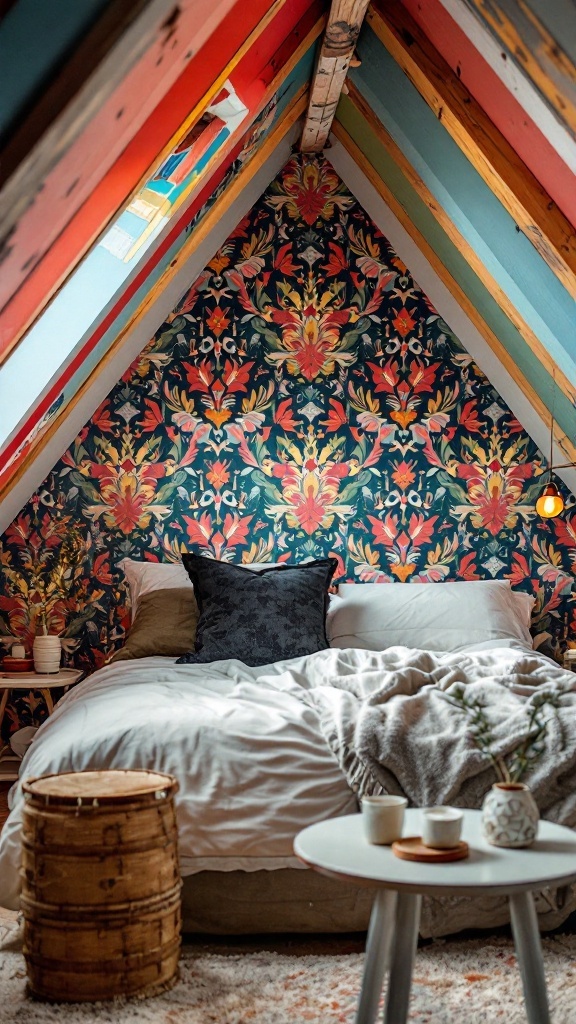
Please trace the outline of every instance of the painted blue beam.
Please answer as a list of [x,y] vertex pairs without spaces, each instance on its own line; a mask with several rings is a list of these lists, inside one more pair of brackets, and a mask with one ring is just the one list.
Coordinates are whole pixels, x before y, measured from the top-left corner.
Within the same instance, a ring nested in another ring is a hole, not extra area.
[[[409,217],[412,223],[434,252],[439,261],[470,300],[486,324],[511,356],[526,380],[548,409],[553,409],[555,418],[564,433],[571,439],[576,438],[576,409],[542,365],[458,248],[451,240],[362,115],[347,96],[340,99],[336,117]],[[466,349],[466,337],[459,338]],[[492,381],[496,389],[499,382]]]
[[491,275],[570,381],[576,385],[576,314],[574,301],[528,239],[517,227],[512,217],[490,189],[371,29],[366,24],[359,39],[358,50],[363,65],[350,73],[354,83],[405,154],[430,191],[442,206],[466,241],[474,248]]

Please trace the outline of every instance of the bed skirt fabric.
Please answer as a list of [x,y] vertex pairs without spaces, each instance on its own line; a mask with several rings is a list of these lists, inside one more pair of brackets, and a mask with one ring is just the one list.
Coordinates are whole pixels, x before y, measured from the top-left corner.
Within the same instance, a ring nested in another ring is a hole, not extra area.
[[[186,877],[183,881],[182,900],[183,932],[188,933],[222,935],[289,933],[328,933],[361,932],[367,930],[375,889],[367,886],[357,886],[325,877],[311,870],[280,869],[275,871],[231,872],[205,871]],[[510,923],[507,899],[500,897],[443,897],[439,898],[423,897],[420,934],[424,938],[440,937],[474,928],[487,930]],[[559,927],[576,908],[576,887],[534,893],[540,931],[546,932]]]

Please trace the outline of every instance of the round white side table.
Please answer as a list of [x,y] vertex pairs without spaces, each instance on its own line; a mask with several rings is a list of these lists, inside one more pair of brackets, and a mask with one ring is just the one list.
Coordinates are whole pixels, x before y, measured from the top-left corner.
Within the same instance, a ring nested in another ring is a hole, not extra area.
[[[464,895],[499,894],[508,896],[513,934],[522,979],[528,1024],[550,1024],[550,1020],[539,930],[532,892],[549,885],[562,886],[576,880],[576,833],[570,829],[541,820],[537,841],[528,849],[504,849],[488,845],[481,832],[481,815],[479,811],[465,810],[462,837],[470,845],[470,855],[465,861],[437,864],[403,861],[393,854],[391,847],[370,845],[365,838],[360,814],[330,819],[308,827],[297,836],[294,845],[296,855],[310,867],[330,877],[379,888],[373,906],[367,940],[365,966],[355,1024],[374,1024],[385,973],[390,975],[383,1024],[406,1024],[412,973],[416,952],[422,894]],[[404,836],[421,834],[421,810],[411,809],[406,812]]]

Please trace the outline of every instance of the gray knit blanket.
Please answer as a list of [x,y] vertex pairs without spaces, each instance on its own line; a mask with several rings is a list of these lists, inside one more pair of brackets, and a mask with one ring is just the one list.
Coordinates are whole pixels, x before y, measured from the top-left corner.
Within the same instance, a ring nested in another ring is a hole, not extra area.
[[[344,691],[339,701],[326,691],[314,691],[314,702],[321,710],[323,732],[349,781],[360,797],[369,793],[405,794],[411,806],[420,807],[443,804],[477,809],[497,777],[488,756],[473,743],[468,716],[447,699],[464,686],[467,699],[480,700],[492,737],[490,751],[508,761],[529,735],[533,702],[545,692],[553,695],[557,707],[544,707],[542,713],[547,721],[542,754],[523,780],[529,784],[543,817],[576,829],[576,674],[560,669],[554,662],[532,651],[503,649],[471,650],[457,654],[436,654],[404,648],[393,648],[377,654],[354,675],[346,667],[342,675],[330,679],[331,686]],[[424,900],[421,932],[425,935],[441,935],[472,927],[493,927],[508,920],[507,901],[496,897]],[[539,893],[536,904],[544,927],[556,927],[576,908],[576,890]]]

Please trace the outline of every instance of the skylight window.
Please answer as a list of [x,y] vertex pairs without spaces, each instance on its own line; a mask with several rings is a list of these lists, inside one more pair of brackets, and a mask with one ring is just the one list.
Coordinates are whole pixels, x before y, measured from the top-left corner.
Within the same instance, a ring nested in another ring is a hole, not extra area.
[[0,468],[0,473],[14,462],[30,437],[16,445],[15,439],[31,409],[46,395],[61,371],[113,306],[123,286],[135,273],[148,248],[166,227],[177,210],[197,188],[213,159],[231,135],[239,129],[250,112],[227,81],[202,116],[159,163],[153,174],[73,273],[0,370],[0,388],[11,400],[0,405],[0,447],[5,450],[6,460]]

